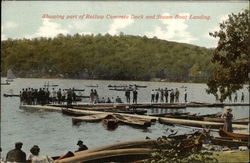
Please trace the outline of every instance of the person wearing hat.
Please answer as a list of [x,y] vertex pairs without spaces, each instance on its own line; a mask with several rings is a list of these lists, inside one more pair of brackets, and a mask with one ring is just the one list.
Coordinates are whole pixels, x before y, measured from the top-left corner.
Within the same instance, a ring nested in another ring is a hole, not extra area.
[[74,152],[77,152],[87,150],[89,148],[87,146],[83,144],[83,141],[79,140],[77,144],[79,147],[77,151]]
[[233,132],[232,125],[233,114],[232,113],[231,114],[232,110],[231,108],[227,108],[225,112],[222,114],[221,118],[224,119],[224,125],[223,129],[229,132]]
[[9,162],[26,162],[26,153],[21,150],[23,144],[22,142],[19,142],[15,143],[15,149],[9,151],[6,156],[6,161]]

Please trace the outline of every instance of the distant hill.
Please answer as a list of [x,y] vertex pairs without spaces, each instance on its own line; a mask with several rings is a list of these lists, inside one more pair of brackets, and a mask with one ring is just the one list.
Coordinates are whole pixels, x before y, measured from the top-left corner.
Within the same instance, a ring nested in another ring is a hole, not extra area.
[[1,41],[2,46],[1,51],[1,76],[6,75],[7,70],[11,68],[19,77],[57,77],[70,78],[99,79],[122,80],[149,80],[157,78],[172,81],[205,81],[214,69],[211,59],[212,49],[209,49],[188,44],[165,41],[153,38],[125,35],[121,33],[119,36],[112,36],[108,34],[104,35],[82,35],[76,34],[73,36],[60,34],[55,38],[36,38],[31,40],[27,39]]

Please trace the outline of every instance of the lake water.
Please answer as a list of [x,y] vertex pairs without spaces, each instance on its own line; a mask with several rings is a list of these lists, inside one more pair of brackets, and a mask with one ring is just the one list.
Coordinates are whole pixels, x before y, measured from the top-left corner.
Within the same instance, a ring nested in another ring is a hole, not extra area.
[[[102,125],[102,123],[82,123],[76,126],[72,124],[71,117],[63,115],[57,112],[37,111],[27,111],[19,109],[20,102],[18,97],[3,97],[3,93],[10,93],[17,94],[24,88],[42,88],[46,81],[52,84],[58,84],[61,89],[68,88],[85,89],[82,95],[89,95],[91,88],[85,86],[98,84],[99,88],[93,88],[96,89],[100,97],[115,97],[120,96],[124,102],[125,98],[124,92],[109,90],[108,85],[126,85],[130,84],[145,85],[149,87],[145,88],[138,89],[138,103],[145,103],[150,102],[150,93],[152,89],[163,88],[173,89],[178,88],[180,91],[180,103],[184,102],[184,98],[183,94],[184,90],[183,86],[187,87],[188,95],[188,101],[205,102],[215,102],[215,98],[213,96],[206,93],[206,84],[180,83],[154,82],[124,81],[90,80],[49,79],[14,79],[16,80],[9,85],[1,85],[1,137],[2,157],[5,157],[7,152],[14,148],[14,143],[18,141],[24,142],[23,149],[28,156],[29,150],[33,145],[39,145],[42,154],[47,154],[51,156],[59,155],[68,151],[75,151],[77,148],[76,142],[80,139],[90,148],[119,142],[140,139],[145,139],[145,137],[156,138],[165,135],[170,135],[170,130],[166,131],[167,127],[178,131],[178,134],[192,132],[195,128],[176,126],[169,126],[160,124],[157,122],[147,129],[139,129],[124,125],[120,125],[115,131],[107,131]],[[223,108],[212,108],[208,107],[198,108],[188,108],[177,111],[204,114],[223,112]],[[238,106],[233,108],[233,112],[235,119],[240,118],[245,118],[249,116],[249,106]],[[249,103],[249,94],[246,87],[238,92],[238,101],[241,96],[241,92],[244,92],[245,96],[245,103]],[[153,113],[172,112],[178,110],[164,109],[147,110]],[[81,102],[87,103],[89,99],[85,99]],[[1,78],[2,82],[4,82],[6,78]]]

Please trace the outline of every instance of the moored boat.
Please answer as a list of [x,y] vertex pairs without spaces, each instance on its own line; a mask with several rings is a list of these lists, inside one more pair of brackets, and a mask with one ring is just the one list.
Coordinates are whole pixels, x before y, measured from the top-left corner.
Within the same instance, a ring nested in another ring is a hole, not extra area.
[[232,147],[247,146],[249,146],[249,142],[245,139],[236,138],[238,139],[227,137],[211,137],[211,143],[215,145],[225,146]]
[[71,116],[82,116],[87,115],[83,113],[72,109],[64,109],[64,108],[61,110],[63,114]]
[[138,117],[134,118],[128,116],[124,116],[117,114],[114,115],[118,121],[128,125],[140,127],[147,127],[151,126],[151,121],[146,119],[138,118],[136,118]]
[[[224,123],[224,120],[222,118],[218,117],[204,117],[204,121],[219,122]],[[248,124],[249,122],[249,118],[243,118],[245,119],[232,120],[232,123],[235,124]]]
[[245,134],[241,134],[237,133],[229,132],[223,129],[220,129],[219,131],[219,135],[222,137],[226,137],[237,138],[246,139],[250,139],[250,135]]
[[104,127],[108,130],[115,130],[118,126],[118,120],[112,115],[108,115],[103,119],[103,123]]
[[101,113],[103,114],[98,114],[86,116],[74,117],[72,119],[72,123],[75,124],[79,122],[84,122],[82,121],[87,122],[99,122],[103,119],[109,114],[105,113]]

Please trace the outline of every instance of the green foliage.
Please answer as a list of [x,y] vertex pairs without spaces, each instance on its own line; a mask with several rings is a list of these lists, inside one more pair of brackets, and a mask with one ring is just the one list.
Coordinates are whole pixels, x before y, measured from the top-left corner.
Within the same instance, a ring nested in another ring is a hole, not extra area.
[[[191,45],[165,41],[156,38],[150,39],[145,36],[141,37],[137,36],[131,36],[122,34],[119,36],[112,36],[108,34],[102,35],[84,35],[76,34],[72,36],[60,34],[54,38],[43,38],[12,40],[1,41],[2,48],[1,49],[1,75],[6,75],[7,70],[11,68],[18,77],[54,77],[61,73],[67,78],[79,78],[133,80],[149,80],[153,78],[163,78],[176,81],[201,80],[206,80],[213,70],[213,68],[210,63],[211,59],[212,50]],[[200,65],[194,68],[193,65]]]
[[[142,161],[145,163],[191,163],[189,162],[196,163],[215,163],[219,161],[213,156],[213,153],[202,151],[201,152],[201,147],[198,145],[200,140],[198,137],[198,139],[193,136],[193,137],[185,139],[174,139],[176,140],[169,139],[165,137],[158,138],[157,142],[155,148],[156,146],[157,151],[153,153],[152,154],[152,158],[147,160]],[[195,146],[192,148],[188,148],[188,146]]]
[[209,34],[212,36],[219,39],[218,45],[214,52],[213,57],[213,62],[218,65],[216,70],[214,74],[210,77],[207,84],[209,88],[207,92],[212,94],[221,101],[225,100],[227,97],[237,90],[242,88],[242,86],[248,82],[249,62],[249,43],[250,39],[249,34],[249,22],[250,18],[249,14],[249,10],[245,10],[237,14],[233,14],[229,15],[229,19],[228,19],[220,24],[220,30]]

